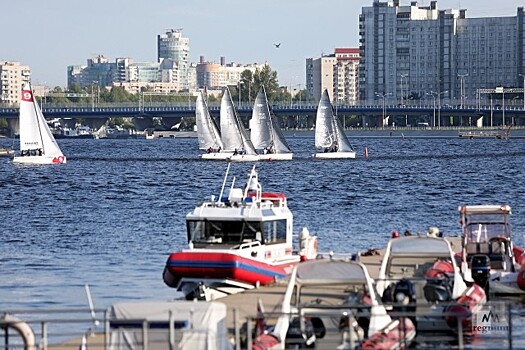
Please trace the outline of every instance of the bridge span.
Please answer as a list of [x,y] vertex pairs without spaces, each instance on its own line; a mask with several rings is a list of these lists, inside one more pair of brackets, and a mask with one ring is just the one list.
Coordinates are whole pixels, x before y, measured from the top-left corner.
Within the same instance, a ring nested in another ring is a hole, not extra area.
[[[525,126],[525,110],[522,105],[494,106],[466,106],[462,107],[445,105],[441,106],[431,105],[392,105],[368,104],[366,105],[338,105],[334,107],[335,111],[345,125],[374,127],[415,125],[419,123],[426,123],[430,126],[471,126],[488,127],[512,124]],[[42,109],[44,114],[48,120],[59,118],[67,123],[74,124],[78,119],[82,119],[83,123],[97,129],[109,119],[114,117],[132,118],[137,130],[143,130],[153,126],[154,117],[160,119],[165,128],[169,128],[185,119],[192,123],[195,115],[195,105],[188,103],[154,103],[144,106],[124,104],[110,104],[92,105],[80,104],[58,105],[44,105]],[[284,126],[309,128],[314,126],[317,105],[300,103],[293,104],[285,103],[277,103],[272,106],[273,113],[281,117]],[[0,106],[0,118],[6,118],[11,129],[17,130],[18,107]],[[252,111],[252,103],[243,102],[239,105],[238,112],[247,127]],[[212,115],[218,119],[220,105],[212,105],[208,106]]]

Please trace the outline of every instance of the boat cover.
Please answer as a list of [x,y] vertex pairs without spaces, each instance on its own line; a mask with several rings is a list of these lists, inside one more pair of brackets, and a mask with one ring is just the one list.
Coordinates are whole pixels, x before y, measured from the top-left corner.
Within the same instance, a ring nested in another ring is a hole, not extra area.
[[[200,350],[211,349],[228,350],[232,349],[228,336],[226,320],[227,310],[225,304],[220,302],[203,302],[175,300],[174,301],[124,302],[115,304],[110,309],[110,326],[111,330],[110,349],[143,349],[143,325],[146,321],[148,325],[147,339],[148,349],[168,349],[171,338],[175,348],[183,350]],[[173,333],[170,337],[170,316],[173,323]]]

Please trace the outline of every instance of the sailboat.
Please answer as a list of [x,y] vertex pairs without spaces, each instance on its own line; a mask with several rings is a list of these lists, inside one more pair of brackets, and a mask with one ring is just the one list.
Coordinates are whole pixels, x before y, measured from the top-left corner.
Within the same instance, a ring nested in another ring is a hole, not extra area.
[[235,109],[228,86],[226,87],[222,98],[220,112],[220,122],[221,136],[224,147],[224,151],[234,153],[228,160],[237,162],[248,161],[258,161],[259,157],[253,145],[248,136],[247,132],[241,122]]
[[13,163],[34,164],[66,164],[66,159],[58,145],[51,131],[33,94],[30,83],[26,83],[23,88],[20,104],[19,116],[20,154],[13,158]]
[[222,160],[230,158],[233,154],[233,152],[227,152],[223,151],[224,146],[223,145],[219,129],[215,121],[210,114],[207,104],[201,91],[199,93],[196,102],[196,122],[199,145],[199,149],[205,150],[208,152],[201,155],[202,159]]
[[259,160],[292,160],[293,154],[279,126],[277,117],[271,112],[264,87],[261,88],[257,95],[252,113],[251,126],[251,140],[256,150],[262,150],[264,154],[259,154]]
[[328,95],[328,91],[325,88],[318,106],[316,118],[315,133],[315,147],[323,149],[323,152],[314,154],[315,158],[329,159],[354,158],[356,157],[356,153],[349,141],[338,118],[334,113],[333,108]]

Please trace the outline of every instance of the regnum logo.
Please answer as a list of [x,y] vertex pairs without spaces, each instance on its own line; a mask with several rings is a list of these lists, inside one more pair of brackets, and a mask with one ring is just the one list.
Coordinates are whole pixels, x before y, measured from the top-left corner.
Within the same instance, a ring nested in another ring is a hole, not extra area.
[[486,305],[477,313],[473,319],[472,328],[472,334],[488,334],[492,335],[497,334],[508,334],[509,330],[509,324],[506,316],[505,307],[496,305]]

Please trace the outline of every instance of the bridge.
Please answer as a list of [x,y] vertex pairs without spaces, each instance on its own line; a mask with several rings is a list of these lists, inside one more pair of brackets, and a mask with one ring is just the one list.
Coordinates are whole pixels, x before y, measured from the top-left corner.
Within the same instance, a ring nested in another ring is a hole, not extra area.
[[[345,126],[363,126],[372,127],[416,125],[418,123],[426,123],[432,127],[459,126],[494,127],[511,124],[525,126],[525,107],[520,100],[504,105],[469,105],[459,106],[428,104],[389,105],[380,103],[375,104],[341,105],[334,106],[336,113],[341,119]],[[184,119],[192,121],[195,115],[195,104],[189,103],[151,103],[143,105],[134,104],[77,104],[59,105],[45,104],[42,109],[43,113],[48,120],[59,119],[72,128],[77,119],[82,119],[83,123],[93,128],[97,128],[104,124],[110,118],[115,117],[132,118],[137,130],[143,130],[152,126],[154,118],[159,118],[167,129]],[[314,126],[317,105],[304,103],[281,103],[273,104],[272,109],[275,114],[281,117],[285,126],[294,127],[310,128]],[[18,130],[18,107],[0,106],[0,118],[7,119],[10,130]],[[238,113],[247,126],[251,116],[253,103],[241,102],[238,108]],[[209,108],[212,116],[219,117],[220,104],[211,104]]]

